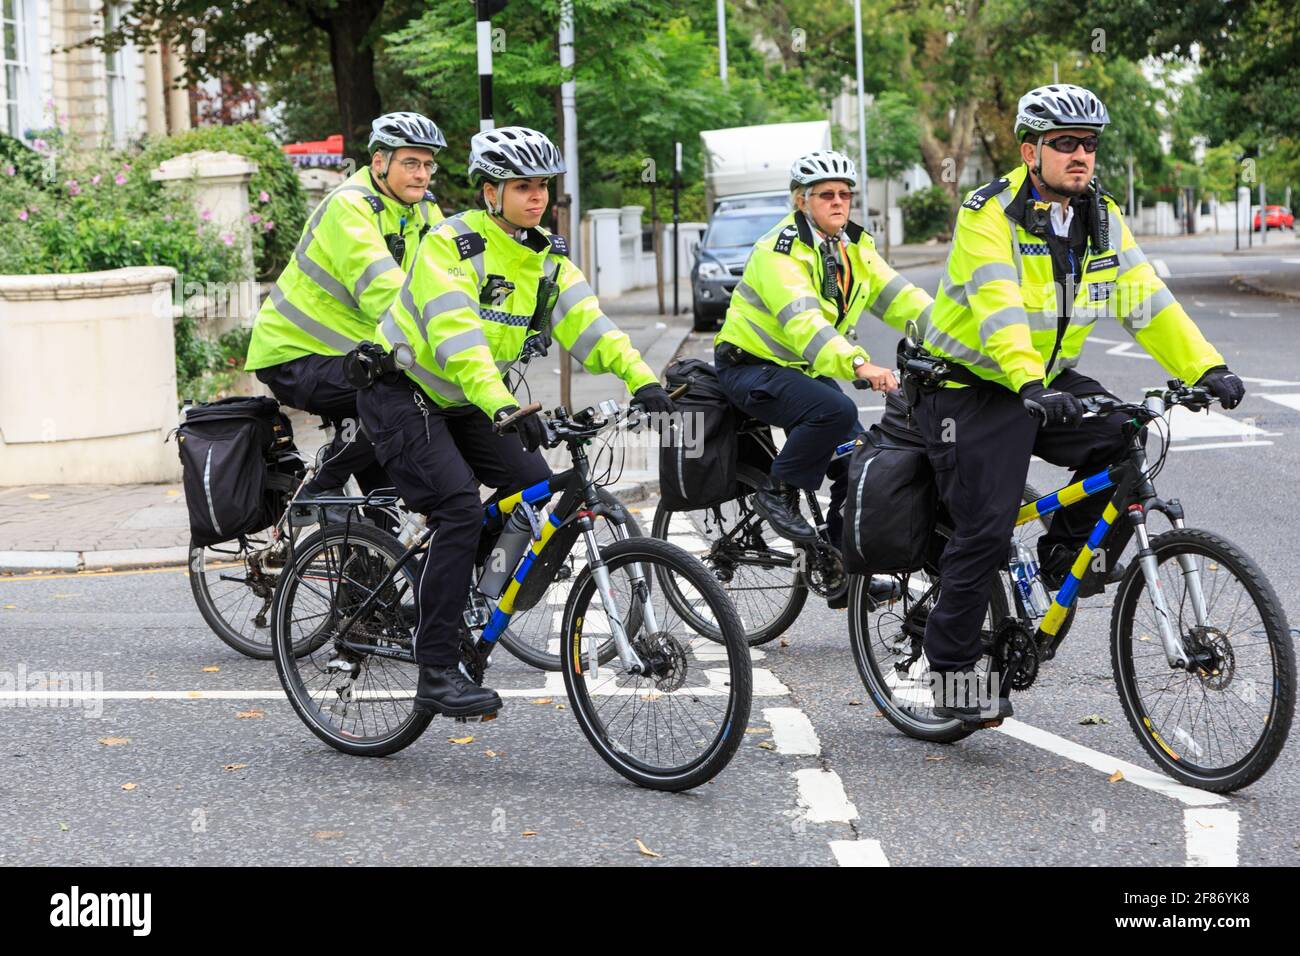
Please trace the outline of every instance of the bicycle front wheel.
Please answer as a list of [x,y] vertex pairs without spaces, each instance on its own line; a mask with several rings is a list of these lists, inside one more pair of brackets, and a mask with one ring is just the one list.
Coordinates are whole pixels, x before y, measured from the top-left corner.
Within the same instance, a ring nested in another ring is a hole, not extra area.
[[[1195,663],[1188,668],[1170,669],[1160,638],[1158,613],[1139,560],[1134,560],[1122,580],[1112,614],[1112,665],[1123,708],[1139,741],[1164,772],[1188,785],[1216,792],[1231,792],[1254,782],[1272,766],[1288,737],[1295,704],[1295,667],[1293,643],[1285,614],[1269,582],[1252,560],[1227,540],[1206,531],[1177,529],[1150,540],[1170,621]],[[1196,604],[1203,603],[1205,620],[1200,622]]]
[[[743,738],[751,709],[752,667],[740,620],[721,586],[703,566],[678,547],[650,538],[632,538],[601,549],[610,588],[606,597],[599,594],[598,577],[589,566],[576,580],[565,609],[561,652],[566,689],[582,731],[603,759],[625,778],[651,790],[684,791],[709,781],[727,765]],[[640,613],[636,625],[627,629],[630,644],[646,670],[636,674],[620,656],[597,667],[591,666],[591,644],[605,641],[612,632],[611,613],[619,620],[630,621],[634,607]],[[698,596],[696,615],[706,617],[718,637],[703,635],[675,610],[663,587],[650,587],[650,576]]]
[[[329,525],[305,538],[295,547],[294,562],[278,588],[272,611],[272,644],[277,671],[293,708],[314,734],[334,748],[356,756],[385,756],[411,744],[425,729],[433,715],[413,709],[419,669],[414,660],[410,622],[415,619],[415,577],[418,561],[411,559],[394,578],[384,581],[405,551],[398,540],[373,525],[362,523]],[[378,595],[370,611],[340,638],[337,631],[376,590]]]

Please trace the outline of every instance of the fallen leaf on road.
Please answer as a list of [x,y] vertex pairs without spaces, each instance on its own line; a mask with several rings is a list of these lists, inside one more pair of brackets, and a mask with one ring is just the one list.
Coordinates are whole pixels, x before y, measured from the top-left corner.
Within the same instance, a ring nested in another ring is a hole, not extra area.
[[121,789],[125,791],[132,791],[137,788],[137,784],[133,783],[127,783],[122,785]]
[[521,837],[530,837],[538,835],[538,831],[526,830],[521,833]]
[[27,497],[33,500],[48,500],[51,496],[46,493],[30,493]]
[[1203,828],[1210,829],[1214,828],[1215,824],[1204,823],[1198,820],[1196,822],[1199,827]]
[[768,741],[761,741],[758,745],[759,748],[771,751],[774,751],[776,748],[774,744]]
[[202,672],[207,673],[215,673],[220,671],[219,666],[206,666],[202,668]]
[[490,758],[494,758],[498,756],[498,753],[492,750],[485,751],[485,756]]
[[745,729],[745,733],[750,734],[763,734],[770,733],[770,729],[761,727],[750,727]]
[[935,762],[945,760],[947,756],[941,755],[926,755],[924,759],[927,761]]
[[649,849],[638,837],[635,840],[640,853],[645,856],[655,858],[662,858],[662,855]]
[[780,640],[779,646],[783,648],[789,647],[789,641],[784,638]]
[[179,496],[180,492],[176,489],[169,489],[165,492],[167,496]]
[[6,604],[5,606],[4,604],[4,609],[16,609],[16,605],[12,604]]
[[566,709],[566,705],[562,703],[554,705],[556,710],[562,710]]
[[247,768],[247,764],[239,763],[233,763],[231,764],[223,765],[222,769],[225,771],[235,771]]
[[655,689],[641,694],[641,699],[652,702],[658,700],[665,695]]
[[475,737],[467,735],[463,737],[456,737],[448,738],[449,742],[460,745],[472,743]]
[[862,702],[859,700],[850,700],[848,703],[849,706],[861,706]]
[[318,831],[313,834],[314,839],[323,840],[335,839],[344,836],[344,831]]
[[530,703],[537,705],[544,705],[553,703],[553,698],[549,697],[544,697],[542,698],[537,698],[530,701]]
[[1108,782],[1112,783],[1117,782],[1124,780],[1123,771],[1117,770],[1108,778]]
[[97,739],[99,744],[110,747],[124,745],[131,743],[130,738],[126,737],[111,736]]
[[882,717],[884,716],[882,711],[878,710],[877,710],[873,713],[872,717]]
[[58,821],[57,824],[59,828],[62,832],[68,832],[70,828],[69,828],[67,824],[61,821]]
[[265,712],[258,709],[253,709],[251,710],[238,712],[236,716],[239,719],[256,719],[265,717]]
[[1097,714],[1090,714],[1085,716],[1078,721],[1079,725],[1096,725],[1109,724],[1109,720]]

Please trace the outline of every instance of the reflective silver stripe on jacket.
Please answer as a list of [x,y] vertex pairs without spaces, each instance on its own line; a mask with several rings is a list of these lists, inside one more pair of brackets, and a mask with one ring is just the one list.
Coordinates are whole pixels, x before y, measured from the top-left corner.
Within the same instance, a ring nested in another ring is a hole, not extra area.
[[584,280],[580,280],[561,292],[558,297],[552,315],[554,321],[560,321],[573,308],[584,299],[595,294],[591,286]]
[[980,352],[967,346],[938,328],[932,327],[925,332],[925,341],[927,345],[932,345],[943,351],[947,355],[955,358],[969,365],[981,367],[993,372],[1001,372],[1000,368],[994,360]]
[[1013,265],[1001,262],[992,262],[976,268],[972,273],[970,279],[963,283],[955,283],[946,272],[942,279],[944,293],[955,302],[964,307],[968,305],[970,299],[986,284],[996,281],[1009,281],[1020,285],[1020,275]]
[[820,301],[814,297],[801,297],[787,304],[774,316],[779,325],[784,326],[797,315],[810,311],[816,310],[820,315],[821,307]]
[[574,342],[570,352],[580,363],[585,364],[601,338],[609,332],[617,331],[617,327],[614,322],[602,313],[597,316],[580,334]]
[[[455,384],[439,377],[417,363],[407,372],[431,390],[451,402],[463,404],[469,403],[462,389]],[[390,308],[385,314],[381,326],[385,336],[393,346],[403,343],[412,345],[405,334],[397,324]]]
[[883,318],[894,301],[910,284],[902,275],[895,275],[885,285],[870,306],[870,311],[878,318]]
[[[473,235],[476,231],[463,219],[464,213],[461,213],[444,220],[439,225],[449,224],[458,235]],[[485,280],[484,253],[480,252],[469,258],[480,283]]]
[[367,196],[374,196],[374,192],[358,184],[349,184],[345,183],[334,190],[322,201],[313,214],[304,233],[294,251],[294,260],[301,271],[334,299],[350,309],[358,309],[357,302],[349,291],[343,284],[307,255],[307,249],[314,240],[314,230],[318,226],[330,203],[338,196],[346,192],[358,192]]
[[470,309],[476,316],[480,314],[480,306],[471,296],[460,290],[454,290],[442,293],[426,302],[422,310],[416,310],[413,295],[409,292],[408,284],[404,283],[402,290],[402,303],[418,324],[422,335],[427,338],[429,324],[436,318],[446,313],[459,309]]
[[479,346],[487,347],[488,343],[482,329],[474,328],[453,335],[439,342],[435,351],[435,360],[439,367],[445,369],[449,359],[460,352],[472,347]]
[[1122,326],[1133,335],[1138,329],[1142,328],[1164,309],[1176,302],[1172,293],[1166,287],[1161,287],[1141,302],[1126,316],[1120,319]]
[[285,298],[278,284],[272,287],[269,297],[272,306],[278,313],[304,332],[329,347],[340,353],[347,353],[358,345],[359,341],[350,338],[326,326],[312,318]]
[[750,286],[742,280],[734,289],[734,293],[756,308],[766,311],[767,308],[760,295]]
[[810,365],[814,365],[816,357],[833,339],[837,338],[840,334],[833,326],[827,325],[818,331],[804,348],[802,354]]
[[803,363],[804,359],[799,355],[791,351],[778,343],[754,321],[745,316],[746,321],[754,332],[774,355],[790,363]]
[[366,268],[358,279],[354,291],[355,300],[359,301],[370,284],[381,275],[393,269],[400,270],[401,266],[391,255],[385,255],[374,261]]

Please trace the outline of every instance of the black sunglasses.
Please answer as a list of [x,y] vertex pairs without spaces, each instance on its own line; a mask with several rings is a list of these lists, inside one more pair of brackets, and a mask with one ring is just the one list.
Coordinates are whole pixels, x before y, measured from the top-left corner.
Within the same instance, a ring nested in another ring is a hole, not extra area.
[[1081,144],[1087,154],[1095,153],[1099,144],[1099,137],[1093,134],[1083,137],[1068,135],[1063,135],[1051,140],[1044,140],[1044,145],[1048,146],[1059,152],[1067,154],[1073,153]]

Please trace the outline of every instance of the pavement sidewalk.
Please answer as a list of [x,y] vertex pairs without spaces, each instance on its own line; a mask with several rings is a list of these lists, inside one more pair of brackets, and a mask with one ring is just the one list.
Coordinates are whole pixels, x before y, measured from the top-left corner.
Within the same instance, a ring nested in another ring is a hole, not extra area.
[[[180,481],[164,484],[19,486],[0,488],[0,574],[34,570],[87,571],[184,563],[188,555],[188,516]],[[691,315],[658,315],[657,291],[652,287],[602,301],[602,308],[629,336],[649,365],[661,375],[691,331]],[[629,447],[622,478],[610,489],[623,500],[637,500],[657,491],[657,464],[648,453]],[[609,398],[626,402],[628,392],[613,376],[594,376],[575,366],[572,382],[572,403],[577,409]],[[558,349],[532,363],[526,377],[534,399],[550,409],[559,404]],[[296,411],[291,414],[298,448],[310,456],[326,437],[317,418]],[[548,460],[557,471],[570,465],[562,448],[548,454]],[[689,302],[689,282],[682,283],[682,300]]]

